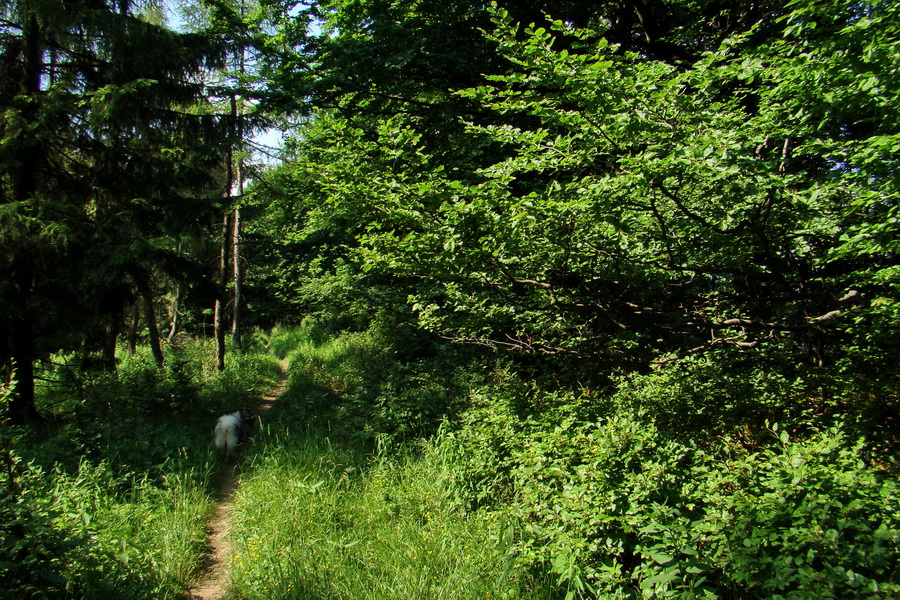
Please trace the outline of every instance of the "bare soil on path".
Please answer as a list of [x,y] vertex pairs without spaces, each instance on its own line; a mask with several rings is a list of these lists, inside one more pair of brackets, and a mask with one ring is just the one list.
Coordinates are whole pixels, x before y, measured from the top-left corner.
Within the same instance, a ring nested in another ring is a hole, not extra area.
[[[218,493],[216,507],[209,525],[209,532],[207,542],[210,551],[205,560],[204,571],[197,585],[189,590],[189,597],[193,600],[222,600],[226,598],[228,583],[228,558],[232,553],[232,548],[228,539],[233,505],[232,499],[237,485],[238,468],[236,463],[224,464],[217,483]],[[256,406],[257,415],[263,416],[279,398],[285,387],[287,379],[287,364],[282,360],[282,379]]]

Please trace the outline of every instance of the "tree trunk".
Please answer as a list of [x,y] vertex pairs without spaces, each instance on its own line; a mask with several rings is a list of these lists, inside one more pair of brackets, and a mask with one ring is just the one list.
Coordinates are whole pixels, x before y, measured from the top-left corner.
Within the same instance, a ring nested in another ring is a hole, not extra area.
[[154,359],[159,368],[164,367],[164,357],[162,351],[154,304],[152,296],[149,291],[143,295],[144,311],[147,323],[149,336],[149,341]]
[[[232,213],[234,218],[231,223],[229,212],[224,215],[222,227],[219,268],[219,299],[217,299],[214,314],[214,323],[217,353],[217,369],[221,371],[225,369],[225,301],[228,296],[227,289],[229,260],[233,260],[232,271],[234,278],[233,298],[232,333],[234,345],[238,346],[239,338],[240,274],[239,256],[240,212],[238,206],[233,206]],[[240,195],[242,186],[240,169],[235,163],[240,160],[233,145],[226,154],[225,165],[226,178],[224,192],[226,201],[231,205]],[[242,136],[241,125],[236,94],[232,94],[230,100],[231,122],[237,131],[238,136]]]
[[[181,282],[176,280],[174,293],[170,308],[170,314],[171,322],[167,339],[168,346],[172,346],[176,334],[180,326],[180,299],[182,287]],[[179,238],[177,249],[178,254],[182,255],[182,240]]]
[[[232,340],[235,348],[239,348],[241,340],[240,319],[240,313],[242,298],[242,273],[240,241],[241,237],[241,214],[239,204],[233,209],[232,240],[233,290],[232,325]],[[239,104],[237,94],[231,94],[231,111],[237,130],[237,153],[231,152],[234,174],[232,182],[233,193],[231,194],[239,200],[243,198],[243,137],[244,133],[243,112],[243,100]],[[240,61],[240,73],[244,74],[244,62],[242,53]]]
[[240,245],[241,215],[239,208],[235,208],[233,214],[233,231],[232,250],[233,272],[233,296],[232,319],[232,338],[234,347],[239,349],[241,342],[240,319],[240,315],[242,287],[242,275]]
[[9,404],[10,418],[13,423],[20,424],[41,419],[36,407],[35,397],[34,360],[35,360],[34,333],[31,323],[26,316],[14,318],[11,334],[12,374],[13,382],[11,399]]
[[181,288],[180,284],[176,284],[174,298],[171,305],[171,324],[167,338],[167,343],[171,346],[180,325],[180,292]]
[[104,343],[103,356],[104,367],[110,371],[116,371],[116,347],[119,330],[120,318],[117,314],[105,328],[103,343]]
[[[9,320],[9,356],[14,379],[10,404],[10,417],[13,422],[22,423],[40,418],[35,405],[35,389],[34,374],[35,346],[34,314],[32,310],[34,290],[32,259],[38,252],[30,252],[31,248],[23,248],[13,262],[13,297],[15,301],[15,309]],[[41,25],[33,14],[24,27],[21,48],[21,68],[15,81],[5,83],[18,94],[35,99],[40,94],[43,48],[41,41]],[[13,200],[31,210],[38,192],[38,176],[42,159],[42,149],[39,142],[31,137],[22,140],[24,144],[19,153],[21,164],[13,170],[11,179]],[[36,110],[37,103],[31,102],[22,112],[22,117],[26,124],[37,119]]]
[[133,356],[136,352],[137,346],[138,331],[140,322],[140,316],[141,312],[137,304],[135,304],[132,309],[133,315],[131,327],[129,334],[128,347],[129,354]]
[[[225,355],[226,351],[225,338],[225,305],[227,278],[227,271],[229,248],[229,228],[230,216],[227,212],[223,218],[222,229],[220,236],[220,251],[218,277],[218,296],[216,300],[214,312],[214,331],[216,342],[216,353],[217,369],[222,372],[225,368]],[[230,184],[227,191],[230,195]],[[232,179],[229,174],[228,179]]]

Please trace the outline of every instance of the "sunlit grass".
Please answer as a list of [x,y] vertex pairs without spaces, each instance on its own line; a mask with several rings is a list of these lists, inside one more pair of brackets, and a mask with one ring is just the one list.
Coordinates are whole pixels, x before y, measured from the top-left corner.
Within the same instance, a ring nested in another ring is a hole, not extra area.
[[398,599],[547,598],[535,588],[535,582],[511,569],[513,558],[499,541],[499,523],[468,516],[457,502],[442,470],[439,447],[430,444],[420,452],[365,459],[333,445],[321,433],[301,428],[278,430],[275,424],[259,442],[237,495],[232,533],[236,549],[230,565],[234,598]]

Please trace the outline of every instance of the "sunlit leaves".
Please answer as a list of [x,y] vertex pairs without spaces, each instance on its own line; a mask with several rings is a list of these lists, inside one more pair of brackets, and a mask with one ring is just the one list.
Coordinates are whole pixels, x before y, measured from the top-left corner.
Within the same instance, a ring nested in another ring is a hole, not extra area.
[[[408,295],[423,324],[447,337],[537,352],[569,351],[610,357],[626,347],[646,359],[737,337],[751,344],[804,332],[819,317],[838,309],[848,290],[892,263],[896,186],[896,109],[887,103],[892,83],[879,74],[890,71],[897,31],[889,23],[894,10],[883,6],[850,19],[834,17],[838,4],[796,3],[782,30],[741,31],[688,64],[658,60],[607,41],[605,20],[588,30],[550,19],[542,25],[520,24],[503,8],[493,8],[495,29],[486,34],[510,66],[455,94],[483,111],[466,119],[466,137],[454,139],[454,157],[467,143],[483,162],[476,169],[462,162],[449,163],[436,151],[434,135],[405,114],[374,121],[330,117],[331,145],[317,145],[309,170],[334,208],[354,215],[361,228],[355,255],[367,271],[409,279],[416,289]],[[819,21],[823,10],[830,28],[797,26]],[[816,334],[837,334],[834,320]],[[835,268],[836,261],[849,261],[850,267]],[[865,37],[877,24],[878,38]]]

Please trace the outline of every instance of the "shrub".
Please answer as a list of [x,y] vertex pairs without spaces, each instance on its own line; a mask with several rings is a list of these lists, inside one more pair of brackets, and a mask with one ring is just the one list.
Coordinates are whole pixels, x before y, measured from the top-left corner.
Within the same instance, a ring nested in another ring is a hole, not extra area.
[[278,331],[273,337],[271,345],[277,353],[288,357],[295,377],[301,378],[318,388],[317,402],[309,407],[308,420],[329,421],[336,434],[368,444],[377,438],[386,436],[398,440],[412,440],[435,432],[443,419],[458,412],[465,402],[465,386],[460,367],[465,361],[457,353],[435,342],[425,334],[410,335],[390,322],[376,320],[365,331],[340,331],[316,318],[307,318],[299,328]]
[[896,564],[900,564],[900,498],[894,480],[873,468],[861,443],[851,444],[839,428],[824,429],[792,442],[784,433],[752,453],[724,438],[701,437],[701,443],[658,426],[655,413],[646,407],[620,412],[612,402],[606,414],[587,421],[571,416],[587,411],[574,396],[548,393],[542,404],[557,407],[542,418],[517,416],[500,396],[465,421],[464,428],[453,436],[460,471],[454,477],[473,508],[501,514],[512,524],[520,569],[553,573],[569,597],[629,598],[634,597],[673,598],[736,597],[797,598],[886,597],[898,593]]
[[42,482],[44,473],[25,464],[7,447],[3,455],[4,467],[0,475],[0,598],[19,598],[64,597],[72,579],[78,575],[72,572],[77,568],[90,569],[86,546],[89,542],[58,523],[58,513],[53,509],[51,500],[41,493],[44,489]]
[[704,491],[711,507],[706,517],[718,539],[714,558],[727,577],[754,596],[773,598],[875,598],[900,596],[900,492],[894,479],[868,465],[864,443],[850,444],[840,429],[828,429],[795,443],[781,430],[780,444],[727,464],[727,471],[710,472]]

